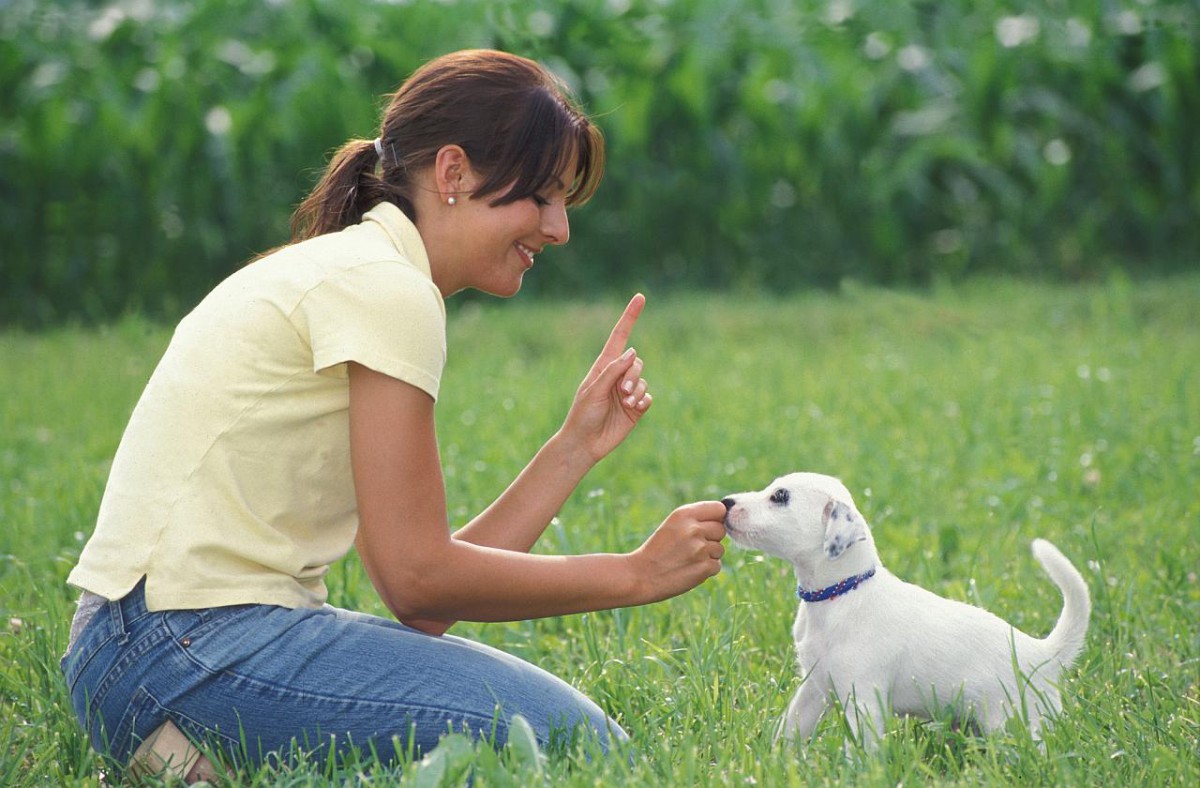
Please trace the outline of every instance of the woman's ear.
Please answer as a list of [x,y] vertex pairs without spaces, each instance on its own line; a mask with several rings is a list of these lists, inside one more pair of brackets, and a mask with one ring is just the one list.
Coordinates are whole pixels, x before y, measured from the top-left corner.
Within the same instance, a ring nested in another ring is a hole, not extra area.
[[435,185],[439,193],[440,199],[444,204],[451,196],[459,200],[470,195],[476,187],[476,177],[468,156],[459,145],[445,145],[437,152],[434,164]]

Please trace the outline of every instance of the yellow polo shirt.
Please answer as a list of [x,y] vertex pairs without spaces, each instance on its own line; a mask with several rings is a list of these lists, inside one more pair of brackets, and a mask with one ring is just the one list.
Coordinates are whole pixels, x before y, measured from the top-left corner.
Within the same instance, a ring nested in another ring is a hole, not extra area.
[[357,529],[357,514],[349,451],[347,361],[354,361],[418,387],[436,399],[446,355],[444,301],[433,282],[424,245],[414,225],[394,204],[380,203],[351,228],[288,246],[239,270],[219,285],[181,322],[133,412],[114,459],[95,530],[67,582],[111,600],[123,597],[145,575],[147,604],[152,611],[262,602],[291,607],[319,607],[328,596],[323,579],[330,565],[350,549]]

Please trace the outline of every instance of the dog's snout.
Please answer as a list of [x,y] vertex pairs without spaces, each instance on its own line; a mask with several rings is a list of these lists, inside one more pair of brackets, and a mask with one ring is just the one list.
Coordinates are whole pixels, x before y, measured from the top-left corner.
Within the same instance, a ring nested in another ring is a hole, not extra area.
[[735,503],[734,499],[731,497],[724,497],[721,502],[725,507],[727,512],[731,510]]

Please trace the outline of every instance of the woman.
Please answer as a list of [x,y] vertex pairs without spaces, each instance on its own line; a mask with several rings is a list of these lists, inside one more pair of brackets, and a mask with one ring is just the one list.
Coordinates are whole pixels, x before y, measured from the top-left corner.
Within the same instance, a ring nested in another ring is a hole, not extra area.
[[[446,352],[444,298],[468,287],[511,297],[543,248],[568,242],[567,208],[592,196],[603,170],[603,138],[546,70],[529,60],[490,50],[444,55],[420,69],[392,96],[377,140],[347,142],[293,219],[293,242],[228,277],[182,321],[135,409],[117,452],[94,532],[68,582],[84,590],[63,665],[75,710],[97,749],[126,764],[134,752],[171,753],[166,734],[180,734],[256,761],[293,743],[325,752],[352,744],[390,758],[398,751],[428,751],[447,730],[466,730],[504,743],[513,714],[525,716],[543,744],[580,727],[594,731],[605,746],[626,736],[595,704],[558,679],[507,654],[442,633],[456,620],[505,621],[645,604],[685,592],[720,571],[725,507],[714,500],[680,507],[631,554],[531,555],[527,552],[588,470],[623,441],[651,405],[640,357],[625,346],[645,299],[633,298],[577,392],[562,426],[487,511],[451,534],[435,433],[434,407]],[[401,623],[329,608],[322,576],[354,544],[380,598]],[[197,774],[193,752],[182,765]]]

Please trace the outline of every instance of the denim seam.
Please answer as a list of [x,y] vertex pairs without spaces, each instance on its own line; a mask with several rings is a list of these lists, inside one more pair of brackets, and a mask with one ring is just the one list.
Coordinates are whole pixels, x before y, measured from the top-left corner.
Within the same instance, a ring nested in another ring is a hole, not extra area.
[[316,693],[250,676],[229,668],[213,669],[199,660],[175,638],[170,638],[173,642],[177,653],[206,674],[216,677],[227,677],[237,682],[243,682],[254,687],[266,689],[297,700],[305,699],[340,704],[359,704],[380,707],[397,707],[428,712],[442,712],[458,716],[464,719],[471,719],[493,723],[494,715],[485,716],[473,711],[411,702],[399,703],[392,701]]
[[218,746],[231,750],[241,745],[238,737],[223,733],[214,727],[202,723],[185,713],[168,707],[162,706],[167,715],[179,726],[192,734],[189,739],[199,739],[203,742],[206,738],[210,741],[219,740]]
[[[233,670],[225,669],[220,674],[235,680],[261,688],[267,689],[297,700],[308,700],[344,704],[380,707],[387,707],[426,712],[446,713],[468,720],[475,720],[492,724],[496,719],[495,715],[482,715],[477,712],[441,706],[424,704],[413,702],[401,702],[334,695],[325,695],[274,683],[242,674]],[[507,727],[501,718],[500,725]]]
[[116,633],[111,633],[94,645],[85,640],[87,630],[96,622],[94,618],[87,629],[83,630],[71,653],[67,654],[62,661],[62,666],[66,675],[69,692],[73,693],[78,682],[88,667],[105,646],[116,638]]

